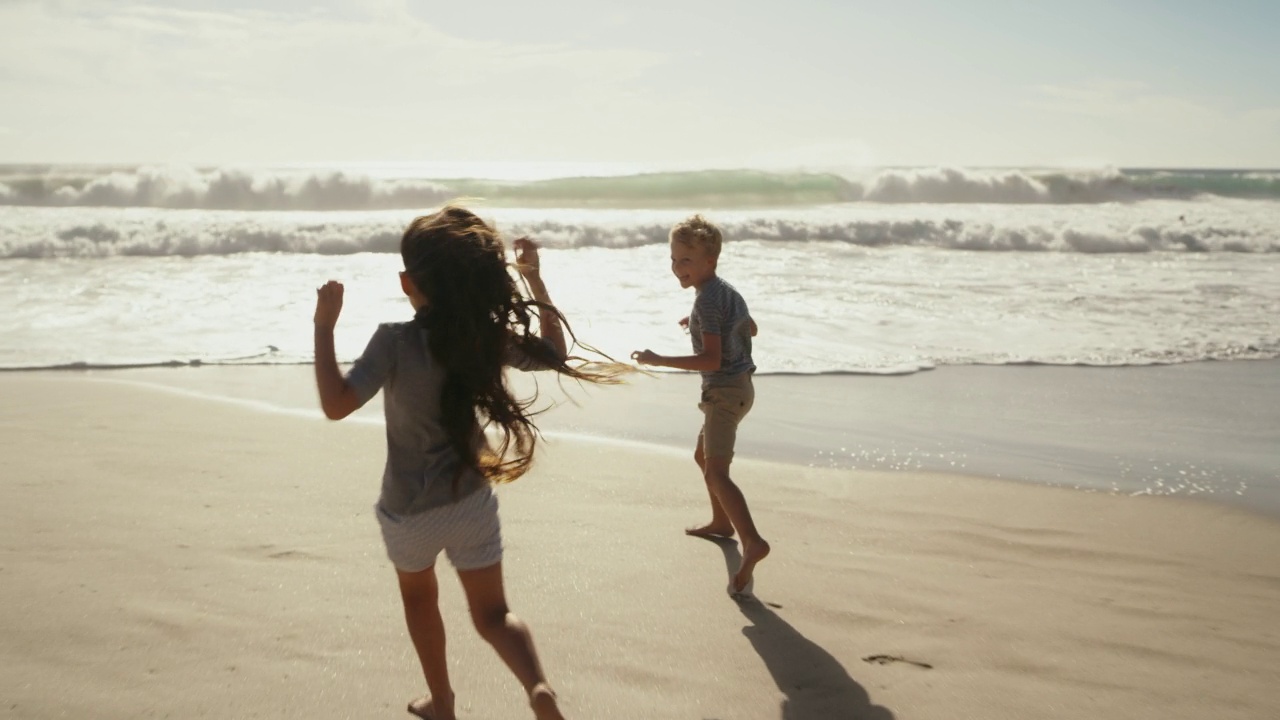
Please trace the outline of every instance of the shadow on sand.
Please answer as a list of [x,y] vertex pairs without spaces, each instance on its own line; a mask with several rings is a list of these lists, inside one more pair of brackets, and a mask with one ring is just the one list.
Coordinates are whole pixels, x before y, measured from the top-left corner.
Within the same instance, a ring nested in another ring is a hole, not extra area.
[[[866,690],[850,676],[840,662],[824,649],[808,639],[783,619],[767,604],[754,597],[735,598],[740,610],[752,624],[744,628],[743,632],[765,663],[779,689],[785,696],[781,709],[781,720],[893,720],[894,714],[886,708],[873,704]],[[737,543],[726,539],[708,539],[718,545],[724,554],[729,578],[735,574],[741,559]]]

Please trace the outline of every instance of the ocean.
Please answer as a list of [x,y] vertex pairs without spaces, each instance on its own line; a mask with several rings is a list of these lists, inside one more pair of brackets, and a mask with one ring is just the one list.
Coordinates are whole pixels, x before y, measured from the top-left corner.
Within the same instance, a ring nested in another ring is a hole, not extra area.
[[1119,366],[1280,357],[1280,172],[1212,170],[1111,170],[1099,171],[894,169],[855,174],[718,170],[563,177],[575,167],[487,167],[496,179],[439,177],[465,167],[395,166],[266,169],[30,166],[0,168],[0,369],[310,362],[313,288],[333,277],[349,286],[337,343],[341,360],[355,358],[375,323],[409,316],[396,282],[398,236],[411,218],[455,197],[465,197],[508,236],[529,234],[545,246],[545,272],[552,294],[582,340],[620,359],[643,347],[676,353],[688,343],[677,324],[692,303],[668,272],[665,241],[671,223],[699,211],[723,227],[727,241],[719,272],[745,294],[765,336],[756,349],[760,373],[909,373],[946,365],[1027,364]]
[[[671,224],[697,211],[723,226],[727,238],[719,272],[743,292],[760,327],[754,353],[761,377],[774,376],[745,435],[751,456],[835,467],[975,473],[1115,492],[1209,496],[1280,514],[1275,366],[1204,363],[1280,359],[1280,171],[1182,170],[895,169],[847,174],[734,170],[661,172],[565,166],[390,166],[267,169],[0,166],[0,370],[86,369],[98,376],[191,388],[293,411],[314,412],[313,392],[292,385],[265,399],[257,371],[228,386],[226,376],[167,372],[168,367],[307,365],[311,362],[314,289],[330,278],[346,283],[346,303],[336,336],[340,361],[357,358],[377,323],[412,316],[397,282],[399,233],[414,216],[461,196],[509,237],[528,234],[544,245],[544,274],[552,296],[582,341],[622,360],[638,349],[686,353],[690,342],[678,324],[694,298],[670,275],[666,235]],[[606,403],[546,416],[548,430],[683,447],[696,429],[682,381],[647,384],[636,419]],[[802,376],[860,376],[878,382],[807,383]],[[1137,374],[1091,373],[1089,368],[1147,367]],[[908,386],[889,381],[937,369]],[[642,419],[672,414],[662,428]],[[992,375],[975,366],[1015,366]]]

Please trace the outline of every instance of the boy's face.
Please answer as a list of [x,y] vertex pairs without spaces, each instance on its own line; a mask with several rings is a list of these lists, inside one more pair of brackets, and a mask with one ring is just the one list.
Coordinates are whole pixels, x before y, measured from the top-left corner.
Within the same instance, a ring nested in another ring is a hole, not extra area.
[[715,275],[717,258],[710,255],[703,249],[672,240],[670,244],[671,254],[671,269],[683,288],[694,287],[700,287]]

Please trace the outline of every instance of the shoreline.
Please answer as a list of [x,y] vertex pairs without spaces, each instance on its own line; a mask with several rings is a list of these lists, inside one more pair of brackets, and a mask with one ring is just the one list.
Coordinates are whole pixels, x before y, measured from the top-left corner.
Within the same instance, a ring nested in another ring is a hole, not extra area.
[[[820,378],[828,377],[906,377],[954,368],[976,367],[983,368],[1043,368],[1088,369],[1104,371],[1142,370],[1190,365],[1230,363],[1280,363],[1280,357],[1241,357],[1221,358],[1209,357],[1192,360],[1119,364],[1063,363],[1032,361],[1000,362],[975,362],[953,365],[948,364],[923,366],[912,369],[890,370],[758,371],[753,376],[757,378],[782,377]],[[241,360],[174,360],[166,361],[110,364],[84,361],[35,366],[0,366],[0,373],[78,373],[215,368],[282,368],[312,367],[311,359],[277,362]],[[660,368],[649,368],[647,372],[659,376],[692,376],[695,372]],[[340,361],[340,367],[348,367],[352,362]]]
[[[640,448],[550,438],[529,477],[500,488],[506,550],[504,565],[512,608],[533,627],[545,665],[571,717],[931,720],[988,717],[1094,720],[1100,717],[1253,720],[1280,700],[1267,672],[1280,654],[1280,637],[1270,621],[1280,597],[1280,522],[1228,506],[1076,492],[1067,489],[923,472],[830,469],[743,458],[734,470],[775,553],[756,570],[756,603],[735,604],[723,593],[738,547],[687,538],[680,529],[703,518],[706,498],[687,457]],[[0,451],[8,466],[0,486],[0,621],[0,680],[13,690],[5,704],[15,716],[37,720],[77,714],[107,719],[173,714],[200,717],[397,716],[422,687],[371,508],[384,455],[377,423],[330,423],[314,415],[269,412],[148,387],[63,377],[0,377]],[[444,564],[440,589],[460,709],[469,717],[521,717],[524,711],[516,684],[469,625],[457,582]]]
[[[764,375],[756,378],[757,403],[740,430],[739,457],[832,469],[942,472],[1115,494],[1144,494],[1206,500],[1280,517],[1280,360],[1247,360],[1117,368],[1050,366],[948,366],[909,375]],[[691,454],[700,419],[695,407],[699,383],[696,374],[635,375],[622,387],[578,387],[541,374],[510,373],[517,394],[542,393],[537,407],[550,409],[536,419],[548,437],[595,437],[656,446]],[[248,403],[260,410],[318,417],[310,366],[215,366],[0,374],[0,378],[56,377],[135,383]],[[352,417],[364,422],[381,423],[381,396]]]

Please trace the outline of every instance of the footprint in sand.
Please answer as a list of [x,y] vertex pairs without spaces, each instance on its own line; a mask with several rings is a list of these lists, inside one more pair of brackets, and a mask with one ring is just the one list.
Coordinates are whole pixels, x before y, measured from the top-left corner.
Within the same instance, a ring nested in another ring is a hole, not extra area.
[[238,553],[246,556],[276,560],[313,560],[322,559],[322,556],[304,550],[290,549],[281,549],[272,543],[253,546],[242,546],[235,549]]
[[882,655],[873,655],[862,658],[864,662],[886,665],[893,663],[904,663],[916,666],[925,669],[932,669],[933,666],[929,664],[904,658],[900,656]]

